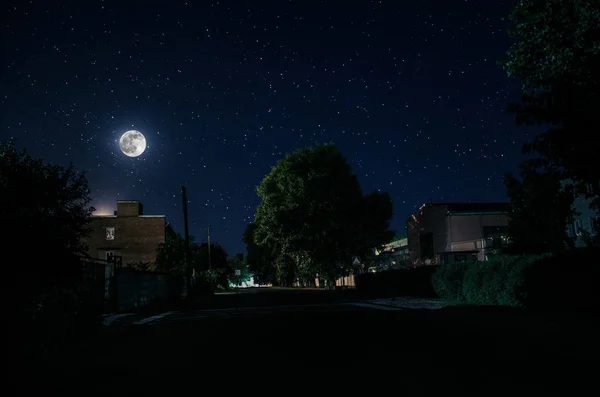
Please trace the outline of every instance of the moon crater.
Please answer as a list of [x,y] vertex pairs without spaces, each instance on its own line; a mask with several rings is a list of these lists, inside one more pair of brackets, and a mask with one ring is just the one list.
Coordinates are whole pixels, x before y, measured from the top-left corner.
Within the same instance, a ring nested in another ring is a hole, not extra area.
[[122,151],[126,156],[131,157],[137,157],[141,155],[145,150],[147,145],[146,140],[144,136],[140,131],[134,130],[129,130],[122,135],[119,142],[120,147]]

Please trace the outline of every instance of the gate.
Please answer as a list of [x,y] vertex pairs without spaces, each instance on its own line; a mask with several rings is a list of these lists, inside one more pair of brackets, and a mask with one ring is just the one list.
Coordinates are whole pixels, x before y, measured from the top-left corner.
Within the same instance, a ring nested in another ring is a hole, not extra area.
[[83,281],[97,300],[102,301],[105,312],[113,312],[117,306],[117,296],[116,279],[115,274],[120,267],[122,258],[117,256],[114,256],[107,260],[85,257],[80,258],[83,274]]

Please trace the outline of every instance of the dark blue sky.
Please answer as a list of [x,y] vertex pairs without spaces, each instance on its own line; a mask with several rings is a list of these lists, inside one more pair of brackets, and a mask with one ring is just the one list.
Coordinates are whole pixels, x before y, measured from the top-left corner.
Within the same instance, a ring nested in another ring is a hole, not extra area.
[[[118,199],[140,199],[147,214],[165,214],[177,230],[182,232],[181,184],[188,184],[190,233],[203,240],[206,226],[212,224],[212,238],[232,254],[243,250],[241,235],[259,203],[255,188],[284,153],[315,143],[335,142],[349,161],[365,192],[377,189],[390,192],[394,202],[393,228],[402,234],[406,217],[425,201],[494,201],[506,199],[501,175],[516,168],[527,130],[514,125],[512,116],[505,113],[507,102],[518,100],[519,82],[509,80],[497,64],[509,46],[504,19],[512,2],[451,0],[393,1],[197,1],[147,2],[131,1],[63,1],[59,7],[43,1],[17,2],[16,7],[2,10],[2,111],[0,139],[14,138],[34,156],[62,164],[72,163],[87,172],[96,208],[112,212]],[[134,127],[146,136],[149,147],[139,158],[126,158],[118,148],[119,135]]]

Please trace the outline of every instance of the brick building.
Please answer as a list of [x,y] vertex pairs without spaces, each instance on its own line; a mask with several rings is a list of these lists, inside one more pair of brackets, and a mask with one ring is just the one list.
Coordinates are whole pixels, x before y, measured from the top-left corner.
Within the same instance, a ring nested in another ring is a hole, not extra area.
[[102,215],[92,216],[89,225],[91,232],[84,242],[88,245],[88,255],[93,258],[105,260],[113,256],[121,257],[123,266],[140,263],[155,263],[157,246],[165,241],[167,224],[165,215],[143,215],[143,205],[138,201],[117,201],[117,209],[113,215]]
[[428,203],[423,205],[407,220],[406,227],[410,262],[426,262],[447,263],[476,260],[487,260],[489,253],[508,243],[508,203]]

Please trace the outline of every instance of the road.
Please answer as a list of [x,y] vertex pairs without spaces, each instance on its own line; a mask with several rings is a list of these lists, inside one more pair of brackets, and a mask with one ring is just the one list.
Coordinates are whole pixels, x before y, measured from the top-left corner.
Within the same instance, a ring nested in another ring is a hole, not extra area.
[[53,379],[104,373],[93,381],[95,390],[106,390],[126,384],[137,385],[150,379],[178,379],[183,376],[216,375],[258,377],[268,383],[277,379],[279,371],[285,376],[302,379],[315,371],[325,377],[336,375],[336,380],[353,382],[356,375],[364,374],[362,379],[378,386],[392,382],[401,390],[413,393],[451,391],[461,392],[477,389],[486,395],[503,395],[511,391],[553,394],[567,387],[571,395],[575,389],[589,384],[591,365],[597,357],[597,329],[585,329],[547,319],[509,310],[457,309],[423,310],[391,308],[364,302],[333,302],[289,305],[167,312],[150,316],[131,316],[128,325],[110,337],[63,357],[64,361],[53,370]]

